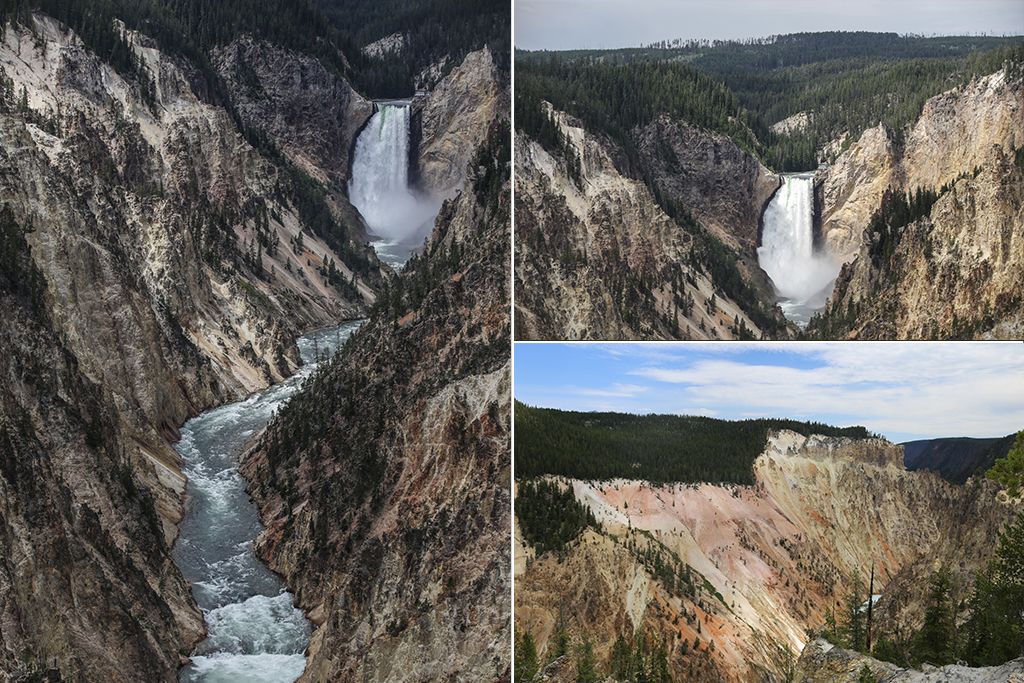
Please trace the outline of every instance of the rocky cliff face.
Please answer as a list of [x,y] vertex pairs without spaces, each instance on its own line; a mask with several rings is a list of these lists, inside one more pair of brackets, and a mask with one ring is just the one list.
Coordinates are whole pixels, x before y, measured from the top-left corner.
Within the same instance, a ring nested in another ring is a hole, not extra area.
[[[554,112],[554,118],[580,163],[579,181],[569,175],[565,157],[554,155],[534,141],[517,134],[515,149],[516,181],[516,337],[524,339],[612,339],[665,338],[730,339],[740,336],[737,320],[756,337],[762,333],[749,314],[715,287],[698,254],[703,248],[659,208],[646,184],[632,177],[623,153],[607,140],[600,140],[583,129],[580,122],[560,112]],[[758,319],[779,322],[781,314],[765,303]],[[673,190],[699,193],[697,186],[680,183]],[[672,140],[672,130],[680,136],[691,131],[677,127],[662,134]],[[764,283],[763,301],[772,301],[771,288]],[[756,217],[752,227],[756,239]]]
[[1019,683],[1024,681],[1024,657],[997,667],[973,668],[956,665],[949,665],[939,668],[927,665],[920,671],[903,669],[858,653],[836,647],[819,638],[808,644],[798,662],[793,680],[797,683],[856,683],[860,678],[863,667],[867,666],[880,683],[928,683],[941,681],[945,683]]
[[[1008,77],[1006,69],[929,100],[902,148],[895,148],[882,126],[868,131],[830,169],[819,171],[815,181],[822,214],[822,230],[829,250],[850,263],[840,274],[821,328],[829,335],[862,338],[1018,338],[1023,335],[1020,311],[1024,224],[1020,168],[1013,165],[1014,152],[1024,144],[1024,84]],[[920,188],[938,192],[943,186],[951,187],[932,208],[931,215],[901,230],[895,256],[883,263],[870,259],[871,236],[865,232],[873,212],[879,208],[887,189],[912,192]]]
[[351,154],[358,132],[373,113],[373,104],[359,96],[346,82],[335,77],[319,62],[309,57],[294,54],[266,43],[246,38],[237,40],[213,55],[220,74],[229,85],[231,97],[240,116],[250,125],[263,130],[270,139],[301,168],[318,180],[343,191],[350,179]]
[[[185,485],[179,457],[169,445],[182,421],[204,409],[264,387],[293,372],[299,360],[293,337],[303,330],[364,314],[382,280],[374,257],[350,241],[341,254],[303,227],[312,204],[302,201],[294,177],[249,147],[224,109],[204,103],[194,94],[186,68],[138,33],[127,36],[152,79],[152,96],[83,49],[80,41],[46,17],[37,14],[34,32],[7,25],[0,48],[3,88],[0,111],[0,202],[10,224],[25,232],[25,252],[40,276],[40,293],[31,318],[5,316],[4,422],[14,435],[5,454],[5,522],[10,558],[0,591],[4,609],[2,636],[6,649],[58,669],[66,680],[175,680],[179,649],[186,652],[202,633],[201,620],[181,575],[169,559]],[[327,281],[330,262],[349,284],[344,295]]]
[[705,132],[662,115],[634,134],[644,167],[653,173],[653,182],[667,199],[683,207],[725,243],[753,257],[756,271],[756,250],[759,245],[758,225],[764,210],[781,181],[780,177],[772,173],[755,158],[744,152],[725,136]]
[[852,259],[862,242],[862,232],[867,226],[871,213],[876,210],[886,189],[914,190],[919,187],[934,190],[991,162],[990,155],[993,145],[999,145],[1006,154],[1024,145],[1024,87],[1018,80],[1007,79],[1007,72],[1003,70],[928,100],[919,119],[910,131],[902,148],[894,148],[883,126],[870,129],[826,170],[818,172],[815,183],[823,188],[822,230],[833,253],[845,260]]
[[1020,338],[1024,333],[1020,304],[1024,296],[1024,170],[1014,164],[997,144],[990,149],[978,175],[959,179],[933,206],[930,215],[902,228],[894,254],[886,261],[873,260],[869,244],[862,245],[855,261],[842,267],[823,323],[833,334],[861,338],[919,339],[936,338]]
[[510,140],[507,122],[491,125],[486,150],[476,155],[462,193],[441,208],[425,255],[410,262],[376,311],[317,380],[293,400],[244,460],[242,468],[268,528],[257,541],[257,552],[284,577],[315,625],[303,681],[509,680],[510,674],[510,446],[511,382],[509,304],[510,186]]
[[881,125],[868,130],[827,170],[819,170],[815,175],[816,208],[820,208],[821,233],[827,250],[842,262],[852,260],[863,242],[863,233],[887,188],[895,184],[897,176],[895,152],[885,128]]
[[[604,535],[591,531],[561,559],[549,554],[533,560],[523,540],[516,538],[516,627],[529,629],[543,650],[550,647],[559,623],[594,640],[599,661],[607,658],[617,635],[638,639],[644,633],[670,645],[668,662],[677,676],[686,677],[703,670],[704,679],[743,681],[784,678],[806,642],[806,629],[822,625],[826,609],[844,597],[855,570],[864,578],[874,565],[876,586],[897,587],[903,573],[935,571],[938,559],[951,564],[968,580],[993,551],[997,531],[1016,511],[983,481],[970,488],[952,486],[930,473],[907,473],[902,466],[902,449],[880,440],[857,441],[801,436],[784,431],[772,437],[755,464],[756,486],[731,488],[706,485],[652,487],[642,481],[570,482],[579,500],[587,504],[604,526]],[[674,555],[700,575],[693,590],[672,589],[658,569]],[[907,594],[887,604],[909,622],[902,605],[923,606],[924,594]],[[694,637],[703,645],[694,651]]]
[[[4,254],[0,270],[0,490],[0,680],[131,681],[175,681],[180,652],[186,651],[203,633],[202,618],[170,554],[156,506],[162,502],[156,491],[145,484],[154,473],[133,473],[139,447],[131,430],[116,419],[108,390],[92,379],[55,326],[44,301],[50,292],[38,270],[33,270],[30,252],[9,209],[0,218]],[[45,673],[53,678],[30,678]]]
[[418,158],[410,180],[421,189],[437,197],[449,196],[462,185],[466,172],[466,166],[478,147],[484,140],[489,123],[497,116],[506,116],[510,108],[510,93],[507,79],[502,76],[496,67],[491,50],[486,48],[467,55],[461,64],[457,66],[425,97],[414,100],[412,125],[418,129]]

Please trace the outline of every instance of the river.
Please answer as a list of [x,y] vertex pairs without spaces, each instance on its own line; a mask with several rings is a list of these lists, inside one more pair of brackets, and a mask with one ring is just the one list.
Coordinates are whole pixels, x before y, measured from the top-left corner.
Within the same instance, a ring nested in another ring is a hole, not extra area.
[[189,480],[184,520],[179,526],[180,536],[174,548],[174,557],[186,578],[191,582],[193,593],[206,621],[209,635],[191,656],[192,664],[180,670],[180,682],[229,683],[291,683],[302,673],[311,629],[301,610],[295,609],[282,581],[261,563],[252,552],[252,541],[263,529],[237,468],[237,457],[246,443],[267,424],[275,411],[281,407],[315,369],[315,352],[332,354],[362,322],[351,322],[334,329],[319,331],[297,340],[305,364],[293,377],[245,400],[215,408],[187,422],[181,431],[182,437],[176,448],[186,462],[184,471]]

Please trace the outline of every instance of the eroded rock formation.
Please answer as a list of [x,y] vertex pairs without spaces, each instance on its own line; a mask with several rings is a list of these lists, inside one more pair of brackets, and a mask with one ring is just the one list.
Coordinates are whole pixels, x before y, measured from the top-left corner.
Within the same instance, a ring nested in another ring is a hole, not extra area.
[[[1024,335],[1021,309],[1024,260],[1024,190],[1021,168],[1014,163],[1016,151],[1024,145],[1024,85],[1004,70],[927,100],[922,115],[898,149],[882,126],[868,130],[828,169],[819,171],[815,181],[822,210],[822,230],[829,250],[849,263],[838,277],[822,329],[830,336],[907,339],[996,337],[1019,338]],[[944,187],[951,188],[940,196],[930,215],[900,229],[895,253],[880,260],[871,248],[879,238],[867,232],[872,213],[878,209],[887,190],[911,192],[922,189],[938,192]]]
[[842,268],[826,313],[843,334],[857,338],[921,339],[955,337],[1020,338],[1024,333],[1021,303],[1024,299],[1024,170],[1014,164],[999,145],[993,145],[978,175],[957,180],[932,208],[930,215],[903,228],[893,254],[887,261],[872,257],[870,244],[862,245],[855,260]]
[[[702,674],[706,680],[758,680],[767,674],[784,677],[806,643],[806,629],[823,625],[826,611],[845,597],[855,571],[864,580],[873,565],[877,586],[908,591],[879,610],[885,619],[904,619],[904,626],[923,612],[925,588],[903,580],[911,574],[928,575],[944,563],[955,567],[959,579],[966,582],[991,557],[997,532],[1016,512],[988,481],[956,488],[930,473],[907,472],[902,466],[902,449],[881,440],[854,441],[783,433],[774,435],[755,464],[755,487],[722,487],[705,484],[654,487],[638,481],[567,482],[603,525],[603,534],[591,529],[560,558],[551,552],[537,559],[518,533],[514,544],[516,581],[515,608],[517,628],[530,630],[543,655],[561,627],[591,638],[599,661],[606,661],[617,636],[635,640],[643,635],[669,646],[669,663],[677,676]],[[668,585],[662,568],[675,557],[688,566],[695,581]]]
[[653,173],[653,182],[667,199],[685,208],[726,244],[755,257],[759,242],[758,225],[765,208],[782,181],[779,176],[771,172],[752,156],[742,151],[733,141],[719,134],[705,132],[662,114],[636,134],[637,146],[645,167]]
[[414,121],[418,135],[418,158],[412,179],[418,188],[435,196],[449,196],[463,184],[468,163],[485,137],[489,122],[510,110],[510,93],[507,81],[500,74],[489,48],[471,53],[423,98],[416,98],[413,103]]
[[[125,34],[152,81],[150,89],[99,61],[53,19],[36,14],[34,32],[7,24],[0,47],[4,97],[0,103],[0,200],[6,237],[24,236],[17,249],[19,272],[39,274],[26,295],[19,280],[5,273],[0,371],[4,375],[0,419],[3,447],[0,596],[4,669],[31,673],[53,668],[67,681],[175,681],[179,659],[203,634],[202,622],[186,583],[170,558],[185,482],[172,442],[184,420],[213,405],[245,396],[292,373],[300,360],[294,336],[315,327],[365,314],[383,280],[376,260],[354,233],[331,236],[334,248],[307,230],[293,175],[249,146],[226,111],[195,95],[196,74],[140,33]],[[326,281],[331,264],[349,286],[342,291]]]
[[[722,295],[702,261],[705,248],[660,209],[647,186],[635,177],[623,152],[612,143],[586,132],[580,122],[563,113],[553,112],[554,119],[580,161],[578,179],[569,174],[566,159],[517,133],[515,149],[516,181],[516,294],[515,309],[517,337],[524,339],[616,339],[661,338],[732,339],[740,336],[739,323],[755,337],[762,334],[761,324],[769,324],[774,332],[784,329],[771,289],[752,256],[760,210],[753,206],[770,194],[757,166],[737,157],[744,174],[738,181],[737,204],[714,201],[698,213],[723,231],[739,213],[747,217],[744,227],[733,231],[729,242],[746,247],[738,256],[738,271],[754,274],[750,280],[758,289],[760,299],[744,308]],[[731,174],[726,165],[705,167],[706,157],[739,151],[725,142],[659,119],[644,132],[643,149],[652,148],[653,164],[664,164],[662,148],[676,149],[674,163],[701,166],[699,177],[684,181],[666,174],[659,175],[667,193],[697,210],[698,196],[723,192]],[[691,137],[701,142],[694,151],[683,150]]]
[[242,467],[267,527],[256,543],[257,551],[285,580],[316,625],[302,681],[509,680],[511,613],[509,597],[511,347],[509,318],[510,173],[508,122],[490,125],[487,155],[478,155],[459,197],[443,204],[424,257],[407,264],[393,299],[353,335],[343,354],[270,425],[257,447],[245,455]]

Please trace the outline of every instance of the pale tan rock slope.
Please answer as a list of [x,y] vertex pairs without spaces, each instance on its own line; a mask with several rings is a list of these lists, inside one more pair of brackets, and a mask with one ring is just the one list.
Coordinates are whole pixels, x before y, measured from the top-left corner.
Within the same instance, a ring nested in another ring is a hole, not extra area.
[[[772,436],[765,451],[754,463],[755,487],[723,487],[706,484],[652,487],[639,481],[570,482],[577,499],[587,505],[604,525],[604,535],[588,529],[581,542],[560,559],[551,554],[537,558],[518,535],[514,546],[516,579],[515,608],[517,628],[530,630],[544,654],[561,626],[592,639],[599,661],[606,661],[616,637],[637,638],[642,634],[668,645],[670,666],[677,677],[734,681],[763,680],[763,673],[784,678],[808,640],[805,629],[822,626],[826,610],[846,595],[852,575],[859,570],[864,580],[873,565],[877,591],[908,571],[931,572],[945,561],[966,581],[990,557],[998,529],[1016,511],[987,483],[955,488],[931,473],[907,472],[902,465],[902,448],[877,439],[860,441],[804,436],[785,431]],[[672,591],[637,559],[650,552],[666,559],[674,554],[702,576],[693,592]],[[901,596],[900,609],[914,609],[924,598],[911,592]]]
[[936,190],[977,168],[991,165],[991,149],[997,144],[1006,155],[1024,144],[1024,85],[1008,79],[1003,70],[932,98],[926,102],[921,116],[907,135],[904,150],[895,150],[884,127],[880,125],[865,132],[830,168],[818,172],[815,182],[823,188],[822,231],[832,252],[846,261],[855,256],[862,242],[862,233],[887,188],[913,190],[917,188]]
[[[647,186],[628,172],[624,153],[609,141],[588,133],[579,121],[561,112],[553,112],[554,119],[580,161],[580,182],[569,176],[565,159],[551,154],[537,143],[517,133],[515,146],[516,220],[515,230],[516,334],[519,339],[632,339],[653,338],[736,339],[738,320],[757,337],[763,332],[737,303],[718,294],[706,271],[694,261],[695,240],[660,209]],[[687,164],[704,169],[691,184],[665,181],[667,193],[679,195],[681,202],[699,202],[700,196],[719,196],[729,184],[752,204],[768,200],[771,179],[762,178],[760,166],[722,138],[712,138],[681,125],[659,120],[644,132],[644,145],[658,146],[657,140],[678,147]],[[711,198],[697,213],[714,232],[728,226],[733,232],[721,235],[724,242],[748,250],[739,267],[761,291],[763,309],[774,316],[771,290],[751,254],[756,241],[758,209],[745,209],[741,200],[728,207]],[[708,160],[717,158],[734,160],[737,167],[719,168]],[[686,155],[689,141],[695,147]]]
[[[1008,77],[1006,69],[928,100],[903,149],[895,149],[883,127],[870,129],[828,171],[819,171],[816,180],[822,207],[822,230],[829,249],[848,262],[840,274],[826,313],[831,335],[855,338],[925,339],[932,338],[1024,338],[1024,170],[1014,163],[1015,151],[1024,146],[1024,84]],[[944,185],[952,188],[938,199],[929,215],[901,229],[895,253],[884,262],[871,259],[872,237],[866,230],[887,189],[913,192],[919,188],[939,191]]]
[[413,101],[414,126],[418,135],[418,162],[412,178],[420,189],[434,196],[451,196],[464,182],[467,166],[480,144],[484,141],[490,122],[497,116],[507,117],[510,107],[510,93],[508,85],[500,75],[490,49],[486,48],[470,54],[424,97],[418,97]]

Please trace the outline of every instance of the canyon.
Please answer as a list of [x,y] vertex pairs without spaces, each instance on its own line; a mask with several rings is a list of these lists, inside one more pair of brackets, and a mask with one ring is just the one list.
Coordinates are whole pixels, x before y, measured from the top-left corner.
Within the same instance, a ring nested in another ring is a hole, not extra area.
[[[722,294],[701,256],[706,248],[667,215],[616,143],[584,130],[582,123],[564,113],[551,110],[551,115],[580,164],[579,181],[570,176],[565,159],[517,132],[515,145],[516,219],[516,296],[514,312],[518,339],[739,339],[739,325],[758,338],[765,323],[775,330],[786,329],[781,313],[775,308],[771,285],[756,264],[758,218],[780,180],[723,136],[707,134],[662,117],[641,132],[640,154],[651,161],[662,191],[701,218],[718,240],[737,250],[737,272],[757,291],[756,310],[762,314],[753,320],[749,304],[740,305]],[[669,156],[676,176],[660,168]]]
[[[0,502],[0,672],[9,677],[43,675],[67,681],[171,681],[206,629],[189,587],[171,556],[186,487],[181,458],[172,447],[186,418],[282,381],[302,362],[294,339],[302,333],[367,315],[394,275],[369,249],[361,219],[343,193],[355,138],[374,106],[313,59],[244,36],[210,57],[235,105],[230,110],[200,70],[142,33],[120,29],[149,83],[100,61],[61,23],[37,13],[31,27],[7,24],[0,47],[3,93],[0,109],[0,184],[4,253],[0,300],[5,319],[0,337],[0,444],[3,464]],[[464,171],[491,125],[481,107],[507,113],[488,54],[473,54],[451,88],[440,83],[434,92],[462,115],[446,117],[434,98],[424,103],[435,110],[431,139]],[[497,288],[484,310],[498,328],[508,289]],[[449,178],[428,187],[452,193],[459,189],[447,170],[434,171]],[[479,123],[474,136],[449,133],[448,126],[467,128],[466,117]],[[490,335],[493,356],[501,358],[501,335]],[[447,214],[456,223],[469,211],[452,205]],[[500,376],[488,395],[502,400]]]
[[[1007,68],[928,100],[917,123],[909,131],[904,145],[896,147],[884,127],[871,128],[827,169],[817,171],[815,182],[822,237],[829,251],[845,262],[821,324],[829,336],[867,339],[991,338],[1018,339],[1022,336],[1020,303],[1024,278],[1024,170],[1013,158],[1024,145],[1024,83]],[[901,229],[894,254],[883,262],[871,257],[872,236],[867,229],[871,214],[879,208],[887,190],[913,192],[920,188],[937,192],[944,186],[950,188],[938,198],[929,215]]]
[[508,122],[496,118],[457,198],[444,202],[424,255],[407,263],[402,276],[421,296],[401,299],[366,322],[324,372],[279,417],[243,457],[241,467],[267,528],[256,541],[256,551],[287,583],[315,626],[302,680],[510,680],[511,624],[509,557],[511,461],[511,327],[508,320],[510,231],[511,143]]
[[[681,339],[792,338],[802,333],[782,318],[775,294],[785,295],[758,265],[766,206],[783,181],[730,139],[662,113],[627,132],[628,143],[585,129],[583,122],[546,104],[545,112],[557,127],[564,150],[550,149],[522,134],[516,142],[516,325],[520,339]],[[815,256],[808,268],[827,262],[831,284],[833,268],[842,267],[833,287],[818,287],[807,297],[813,304],[792,319],[812,337],[832,339],[1020,339],[1024,255],[1024,211],[1020,149],[1024,148],[1024,90],[1018,62],[1008,61],[1003,68],[926,100],[919,117],[902,131],[890,131],[881,123],[864,131],[831,164],[812,171],[814,188],[812,225]],[[942,194],[927,216],[893,229],[894,254],[877,255],[884,245],[870,227],[871,217],[895,193],[914,193],[921,189]],[[819,153],[830,158],[841,143],[829,141]],[[808,327],[814,309],[821,317]]]
[[[932,473],[905,471],[902,448],[880,439],[855,440],[801,435],[784,431],[770,434],[766,448],[754,463],[755,485],[749,487],[683,484],[653,486],[647,482],[620,479],[600,482],[560,480],[601,522],[601,531],[589,528],[563,552],[537,556],[516,525],[514,547],[516,629],[530,631],[542,656],[551,651],[560,632],[591,640],[598,663],[607,662],[617,637],[636,643],[642,638],[665,645],[673,677],[728,681],[784,680],[793,673],[810,631],[823,625],[827,611],[842,603],[857,573],[865,584],[873,567],[876,591],[884,594],[876,609],[876,634],[921,623],[928,577],[942,565],[948,565],[963,586],[990,558],[998,531],[1021,508],[990,482],[974,479],[964,486],[953,486]],[[660,567],[688,565],[679,576],[694,577],[686,590],[667,585]]]

